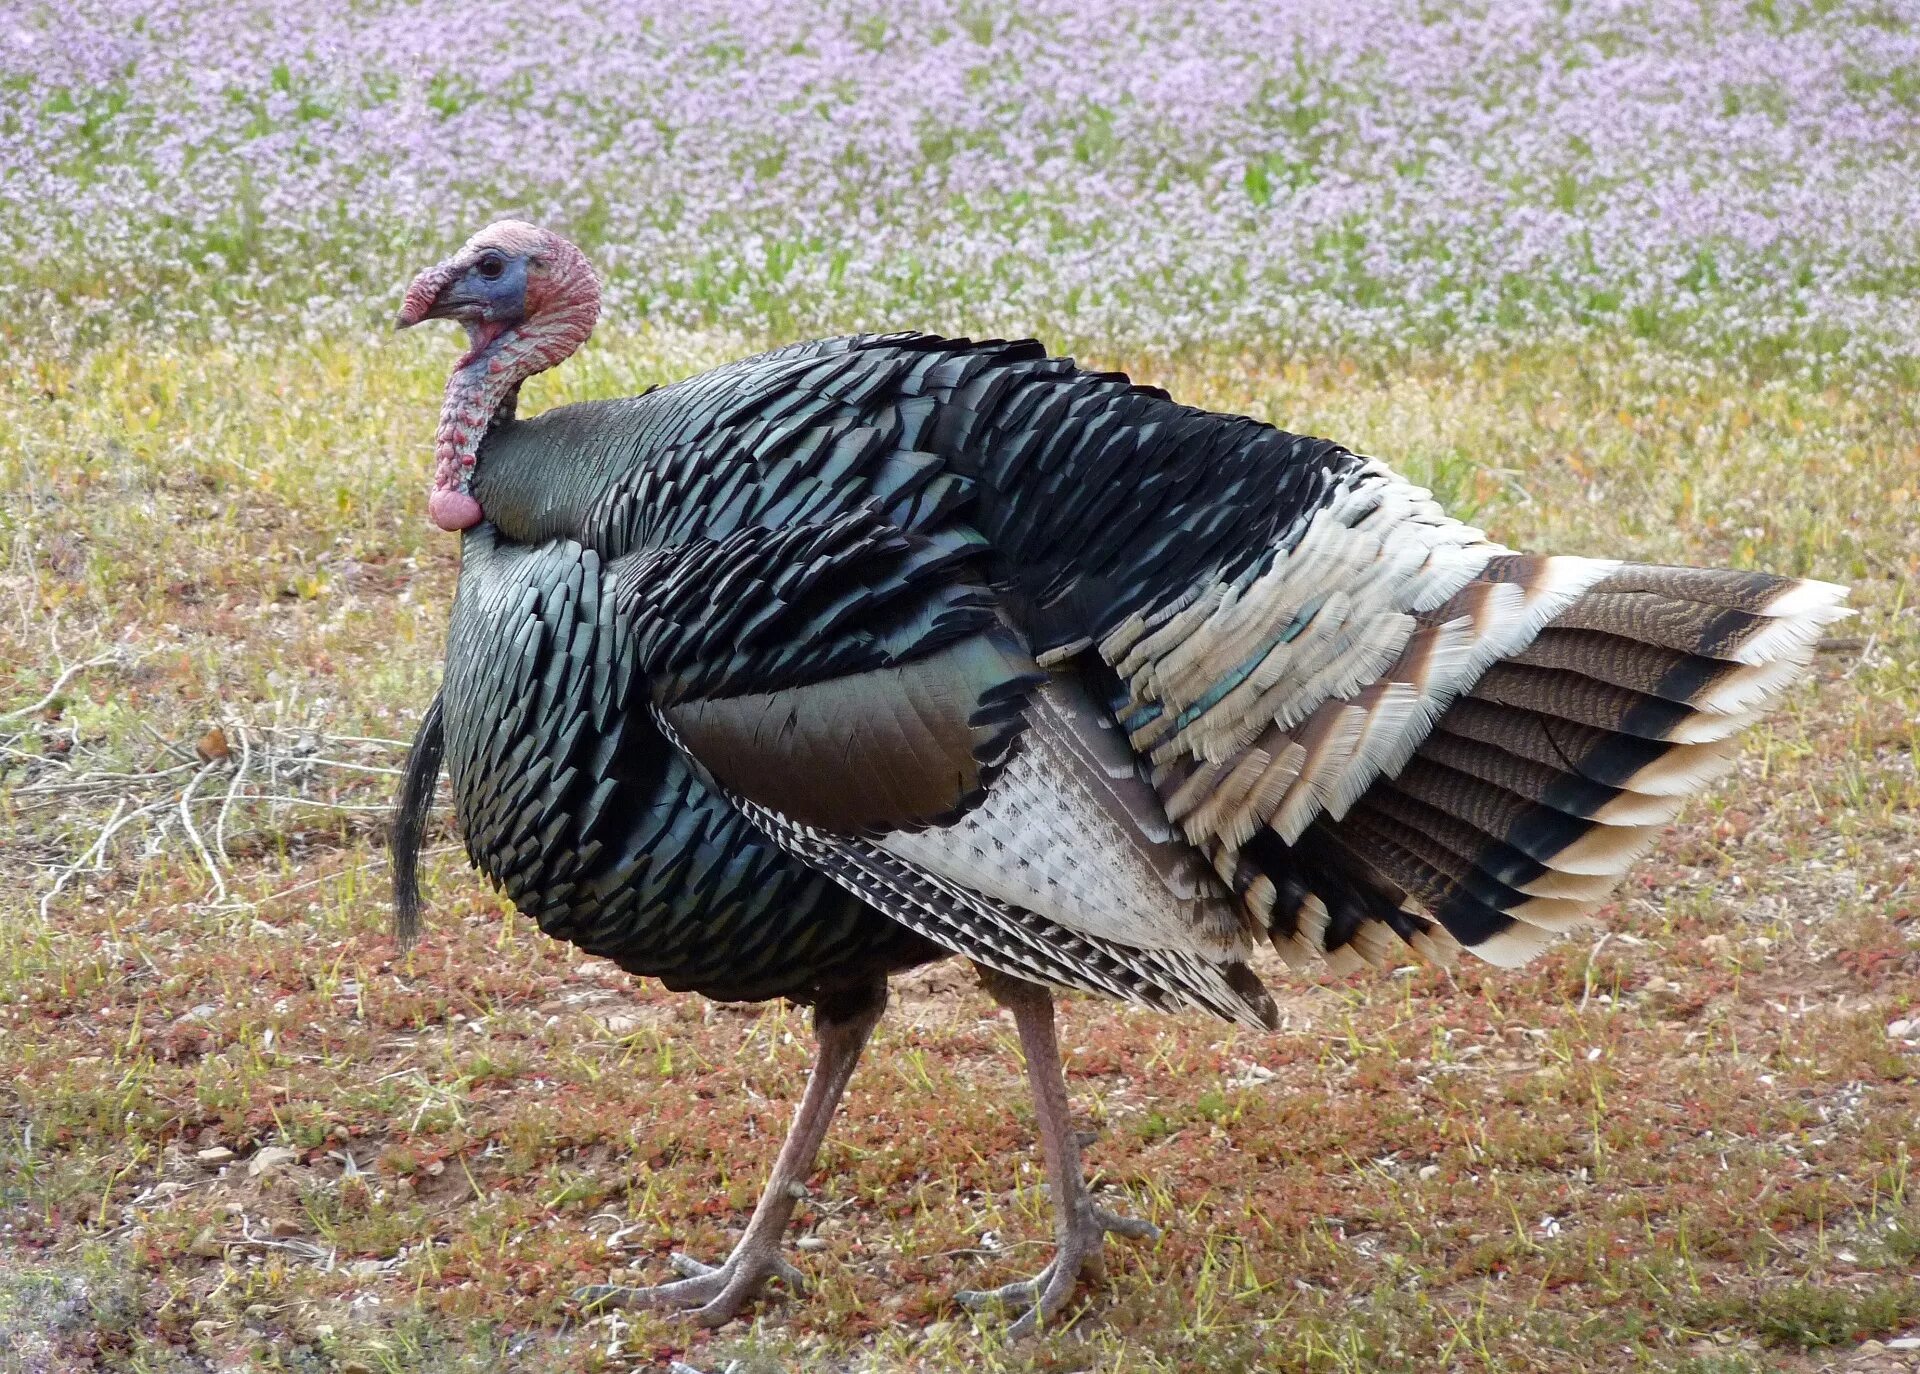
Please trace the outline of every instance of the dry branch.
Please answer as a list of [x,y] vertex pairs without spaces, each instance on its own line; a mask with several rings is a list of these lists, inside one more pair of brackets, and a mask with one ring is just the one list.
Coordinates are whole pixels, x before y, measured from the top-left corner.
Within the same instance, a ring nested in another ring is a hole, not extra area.
[[117,649],[108,653],[77,663],[65,666],[60,672],[52,685],[41,698],[30,705],[0,714],[0,722],[8,721],[31,716],[45,709],[57,700],[69,682],[81,672],[97,667],[125,661],[128,657],[127,651]]
[[[332,735],[309,726],[262,725],[228,717],[216,727],[233,747],[214,757],[133,770],[104,743],[92,744],[76,736],[64,757],[33,752],[24,733],[0,740],[10,770],[28,770],[28,778],[9,792],[15,812],[66,832],[68,857],[45,866],[52,874],[37,903],[43,919],[80,874],[108,872],[120,854],[157,858],[176,845],[209,876],[202,902],[219,909],[242,909],[257,904],[237,897],[227,881],[234,868],[233,844],[241,832],[271,833],[289,807],[356,815],[384,814],[389,808],[383,781],[400,773],[395,756],[405,743],[372,736]],[[190,747],[143,722],[161,747],[164,761],[190,752]],[[96,660],[62,671],[64,681]],[[209,782],[221,770],[229,772],[223,786]],[[129,836],[144,841],[128,851]],[[32,706],[13,715],[32,715]]]

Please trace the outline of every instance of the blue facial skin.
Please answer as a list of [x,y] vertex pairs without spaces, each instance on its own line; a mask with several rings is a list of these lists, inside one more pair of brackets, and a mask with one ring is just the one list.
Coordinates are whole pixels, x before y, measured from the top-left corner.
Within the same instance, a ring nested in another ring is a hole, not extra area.
[[468,324],[516,322],[524,318],[528,266],[526,258],[486,250],[464,273],[441,292],[428,316],[432,318],[452,318]]

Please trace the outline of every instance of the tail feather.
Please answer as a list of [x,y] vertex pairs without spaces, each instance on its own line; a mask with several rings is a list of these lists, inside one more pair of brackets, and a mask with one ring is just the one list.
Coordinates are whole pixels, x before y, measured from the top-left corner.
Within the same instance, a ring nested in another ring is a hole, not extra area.
[[403,780],[390,831],[390,846],[394,903],[392,923],[394,937],[403,951],[412,947],[419,935],[421,906],[418,879],[418,859],[442,764],[444,740],[441,695],[436,694],[423,716],[405,765]]
[[[1799,662],[1785,659],[1749,665],[1629,639],[1617,633],[1563,627],[1556,623],[1508,661],[1535,668],[1571,671],[1625,689],[1713,712],[1732,712],[1751,705],[1794,679]],[[1762,620],[1762,626],[1779,623]]]
[[1771,616],[1798,616],[1809,612],[1824,613],[1827,620],[1841,618],[1830,613],[1846,598],[1847,589],[1841,585],[1809,579],[1795,579],[1765,572],[1636,564],[1622,564],[1592,589],[1601,593],[1645,593],[1668,599],[1713,605]]
[[1556,629],[1596,631],[1637,643],[1700,656],[1748,664],[1770,662],[1799,649],[1809,649],[1817,639],[1817,625],[1803,618],[1779,618],[1702,603],[1674,600],[1648,593],[1592,592],[1576,600],[1552,622]]
[[1412,891],[1425,902],[1439,907],[1458,891],[1464,891],[1476,901],[1550,929],[1569,929],[1578,924],[1590,903],[1579,898],[1534,894],[1503,880],[1478,862],[1478,855],[1448,844],[1445,839],[1401,823],[1382,811],[1369,811],[1352,819],[1355,836],[1366,841],[1368,852],[1393,850],[1408,855],[1419,867],[1408,869]]
[[1590,818],[1617,825],[1665,823],[1679,808],[1683,799],[1669,795],[1649,794],[1599,783],[1578,772],[1524,758],[1492,743],[1474,743],[1450,733],[1430,737],[1420,752],[1427,760],[1534,803],[1577,817]]
[[[1842,587],[1757,573],[1623,565],[1610,569],[1486,669],[1442,710],[1403,764],[1368,785],[1347,810],[1320,814],[1281,854],[1262,850],[1263,832],[1248,846],[1276,947],[1292,961],[1315,953],[1342,970],[1402,941],[1425,954],[1462,946],[1499,965],[1521,964],[1561,933],[1582,928],[1686,799],[1731,767],[1737,736],[1806,673],[1823,627],[1847,615]],[[1514,592],[1548,582],[1553,561],[1516,555],[1492,559],[1475,581],[1421,620],[1430,627],[1464,615],[1499,616],[1514,613]],[[1292,867],[1291,879],[1267,881],[1282,861]]]
[[1665,742],[1695,714],[1685,703],[1668,701],[1580,674],[1551,669],[1541,669],[1506,661],[1495,665],[1470,689],[1472,698],[1502,706],[1523,708],[1564,721]]
[[1390,961],[1398,944],[1408,944],[1438,962],[1450,962],[1454,942],[1418,906],[1416,900],[1375,868],[1352,860],[1339,845],[1320,842],[1288,847],[1271,829],[1262,829],[1252,837],[1240,858],[1235,885],[1253,914],[1265,923],[1273,946],[1291,966],[1304,969],[1324,960],[1339,974]]

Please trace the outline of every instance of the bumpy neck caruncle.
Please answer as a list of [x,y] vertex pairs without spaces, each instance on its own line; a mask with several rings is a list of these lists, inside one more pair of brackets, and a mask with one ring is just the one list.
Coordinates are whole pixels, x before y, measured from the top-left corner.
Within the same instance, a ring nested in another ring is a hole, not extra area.
[[[428,504],[429,518],[440,528],[458,532],[479,523],[485,514],[469,490],[478,449],[490,426],[511,416],[520,383],[569,357],[591,333],[599,314],[599,287],[590,265],[575,246],[553,234],[524,227],[542,238],[537,250],[540,265],[529,275],[526,317],[512,325],[469,325],[470,347],[447,381],[436,439],[433,483]],[[463,256],[483,241],[484,234],[469,244]]]

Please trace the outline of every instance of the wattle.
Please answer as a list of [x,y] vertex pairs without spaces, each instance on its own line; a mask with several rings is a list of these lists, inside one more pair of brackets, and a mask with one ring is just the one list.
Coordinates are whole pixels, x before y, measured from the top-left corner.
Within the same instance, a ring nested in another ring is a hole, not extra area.
[[435,488],[429,497],[428,508],[429,519],[439,528],[451,532],[463,531],[479,523],[484,517],[479,503],[467,492],[446,488]]

